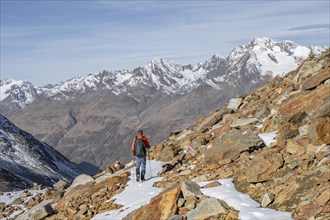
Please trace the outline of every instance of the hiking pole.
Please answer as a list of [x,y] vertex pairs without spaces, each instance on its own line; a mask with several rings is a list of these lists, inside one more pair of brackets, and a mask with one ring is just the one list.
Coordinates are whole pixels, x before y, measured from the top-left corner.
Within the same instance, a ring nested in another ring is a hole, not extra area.
[[[134,167],[133,165],[132,168],[133,169],[132,173],[133,179],[132,177],[133,180],[133,184],[135,180],[134,181],[135,177],[135,174]],[[134,163],[134,161],[132,159],[132,166]]]
[[150,177],[152,177],[151,166],[150,156],[150,152],[148,148],[148,155],[149,163]]

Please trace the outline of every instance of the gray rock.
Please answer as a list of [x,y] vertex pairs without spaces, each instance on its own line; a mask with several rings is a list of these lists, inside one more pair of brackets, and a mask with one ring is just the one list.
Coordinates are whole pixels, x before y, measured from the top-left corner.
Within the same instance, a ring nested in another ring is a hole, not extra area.
[[82,174],[75,178],[75,179],[71,185],[66,191],[67,194],[70,190],[79,185],[84,185],[90,182],[94,182],[94,178],[90,176],[85,174]]
[[195,196],[191,196],[187,198],[185,203],[185,207],[189,210],[191,210],[195,208],[196,206],[196,198]]
[[158,158],[159,160],[164,162],[171,161],[174,157],[178,155],[179,151],[175,145],[173,144],[168,144],[170,145],[165,145],[163,149],[159,152]]
[[178,204],[177,202],[178,207],[183,207],[184,204],[186,200],[183,198],[179,198],[178,200]]
[[175,215],[171,216],[168,220],[181,220],[184,218],[180,215]]
[[183,170],[183,171],[178,174],[180,175],[189,175],[193,172],[189,169],[185,169],[187,170]]
[[261,206],[265,208],[266,207],[274,201],[274,195],[271,193],[267,193],[263,196]]
[[17,217],[16,220],[39,220],[43,219],[48,216],[52,214],[54,211],[51,205],[52,204],[52,200],[46,200],[44,201],[33,207],[33,208],[22,214]]
[[52,196],[52,201],[55,203],[59,201],[62,197],[64,195],[64,191],[55,191],[53,195]]
[[241,119],[237,119],[232,122],[230,126],[234,128],[236,128],[244,126],[249,124],[254,123],[258,121],[258,119],[254,118],[239,118]]
[[214,198],[209,198],[205,200],[204,200],[193,210],[188,212],[187,215],[187,219],[205,219],[211,216],[221,214],[219,213],[224,213],[226,212],[226,208],[224,208],[221,204],[218,199]]
[[223,109],[219,111],[217,111],[209,115],[205,118],[203,118],[198,121],[197,122],[193,128],[193,130],[197,131],[202,132],[206,129],[210,128],[216,124],[223,119],[224,116],[228,114],[232,113],[232,110],[228,109]]
[[204,182],[208,180],[207,177],[207,175],[205,174],[203,175],[201,175],[196,177],[192,179],[192,181],[197,182]]
[[53,185],[54,189],[61,192],[65,190],[68,186],[67,182],[63,181],[64,180],[59,180],[58,182]]
[[189,197],[194,196],[198,196],[202,195],[202,192],[200,190],[200,186],[196,183],[190,180],[187,180],[183,182],[181,186],[181,190],[184,197],[186,200]]
[[309,126],[307,125],[302,125],[304,126],[300,126],[299,129],[299,135],[302,136],[306,136],[308,134]]
[[26,198],[32,194],[29,192],[24,192],[20,194],[19,197],[20,198]]
[[251,148],[258,147],[262,140],[255,135],[250,129],[242,133],[242,132],[238,130],[234,130],[223,134],[217,138],[212,141],[212,148],[205,152],[205,161],[210,164],[215,163],[219,164],[223,160],[228,158],[234,161],[239,157],[240,153],[247,151]]
[[243,98],[242,100],[242,98],[233,98],[232,100],[231,98],[227,107],[228,109],[232,109],[232,110],[236,111],[242,103]]

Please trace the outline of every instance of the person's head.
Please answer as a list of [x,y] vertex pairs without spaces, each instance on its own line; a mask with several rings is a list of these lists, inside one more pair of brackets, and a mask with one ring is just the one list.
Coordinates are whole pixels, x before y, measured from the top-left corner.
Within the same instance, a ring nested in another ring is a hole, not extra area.
[[140,129],[138,130],[138,134],[139,134],[143,135],[143,131],[144,130]]

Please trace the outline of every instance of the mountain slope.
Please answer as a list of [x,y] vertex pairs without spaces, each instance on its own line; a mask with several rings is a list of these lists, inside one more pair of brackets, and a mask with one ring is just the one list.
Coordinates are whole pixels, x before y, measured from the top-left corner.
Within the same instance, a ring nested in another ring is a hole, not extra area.
[[[276,75],[289,71],[310,53],[311,49],[287,41],[281,42],[276,42],[266,38],[257,38],[245,45],[236,47],[226,59],[217,54],[205,62],[194,65],[181,65],[169,60],[159,59],[153,60],[145,66],[137,68],[131,71],[125,70],[112,72],[108,71],[85,77],[78,77],[65,82],[36,89],[37,97],[34,102],[17,111],[17,108],[10,110],[12,94],[1,101],[0,110],[5,112],[10,119],[24,129],[29,131],[39,139],[53,146],[71,160],[79,164],[83,167],[89,163],[97,167],[105,167],[115,160],[129,161],[131,157],[129,147],[137,129],[142,127],[153,145],[167,137],[171,131],[181,129],[190,125],[200,116],[220,107],[232,97],[249,93],[268,82]],[[96,169],[92,166],[87,170],[93,173]],[[4,91],[1,86],[2,94],[8,94],[11,90]]]
[[73,178],[80,174],[81,172],[77,167],[58,152],[48,145],[40,142],[31,135],[19,129],[2,115],[0,115],[0,161],[1,183],[1,191],[23,188],[33,185],[35,183],[50,186],[57,180],[62,179],[69,182],[73,180]]

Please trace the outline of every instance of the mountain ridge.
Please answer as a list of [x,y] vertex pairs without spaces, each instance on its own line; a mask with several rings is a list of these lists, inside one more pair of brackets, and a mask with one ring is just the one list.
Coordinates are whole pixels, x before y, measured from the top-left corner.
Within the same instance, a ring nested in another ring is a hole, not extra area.
[[[209,60],[192,65],[182,65],[171,60],[161,58],[153,59],[144,66],[136,68],[130,71],[125,69],[116,71],[103,70],[103,72],[93,74],[83,77],[75,77],[66,81],[39,87],[35,86],[30,82],[26,81],[9,79],[0,81],[0,102],[10,96],[13,103],[17,103],[20,108],[23,108],[36,100],[38,96],[43,96],[57,100],[71,97],[66,93],[83,93],[87,90],[108,89],[117,95],[127,91],[127,87],[135,86],[141,83],[146,86],[151,86],[157,90],[162,89],[166,94],[186,93],[200,85],[205,83],[217,89],[217,82],[226,80],[236,70],[235,66],[242,59],[246,59],[245,56],[250,56],[247,67],[251,73],[256,69],[260,72],[262,76],[269,75],[273,77],[295,68],[300,61],[307,57],[309,53],[319,54],[325,48],[320,46],[303,47],[291,41],[286,41],[276,42],[268,38],[255,38],[244,46],[239,45],[225,58],[218,54],[213,55]],[[215,82],[208,77],[209,73],[221,65],[227,66],[223,78],[218,78],[219,81]],[[291,60],[283,65],[284,59],[290,58]],[[277,66],[285,66],[277,70]],[[287,53],[290,56],[284,56],[283,53]],[[274,62],[269,62],[268,58]]]
[[[76,78],[53,87],[49,85],[45,90],[49,95],[40,95],[31,103],[22,108],[12,103],[9,97],[1,101],[0,109],[10,120],[42,141],[51,145],[72,161],[78,164],[89,163],[97,167],[104,168],[116,160],[127,162],[132,159],[129,149],[137,129],[143,128],[151,143],[155,144],[168,137],[173,130],[181,130],[191,125],[201,116],[221,107],[231,98],[241,95],[249,94],[255,89],[268,83],[273,77],[270,73],[262,73],[261,65],[256,58],[260,58],[264,64],[268,62],[272,63],[272,71],[277,74],[281,74],[282,69],[278,73],[277,64],[267,55],[269,45],[273,45],[274,51],[281,48],[273,41],[263,39],[264,44],[253,53],[254,44],[247,44],[232,52],[232,58],[226,58],[216,55],[206,62],[197,64],[193,66],[177,64],[173,62],[160,59],[152,61],[144,67],[140,67],[131,71],[115,72],[102,72],[96,75],[90,75],[80,80]],[[279,62],[287,52],[280,51],[272,54]],[[288,56],[290,63],[298,66],[300,57]],[[299,46],[286,43],[282,46],[286,51],[290,50],[285,45],[291,45],[292,55]],[[289,65],[287,73],[292,70]]]

